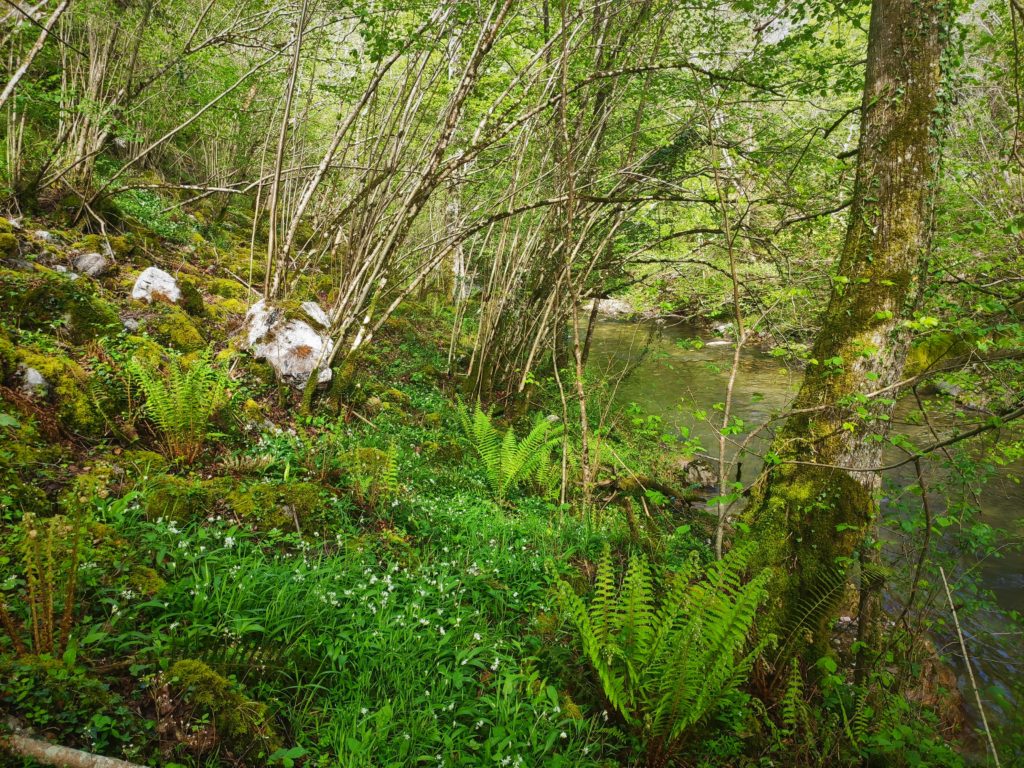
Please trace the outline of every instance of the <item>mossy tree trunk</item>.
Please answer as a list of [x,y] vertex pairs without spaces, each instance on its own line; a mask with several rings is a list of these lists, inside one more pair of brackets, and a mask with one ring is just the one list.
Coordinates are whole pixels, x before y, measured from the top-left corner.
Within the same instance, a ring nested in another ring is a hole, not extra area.
[[827,642],[832,615],[843,585],[845,569],[863,542],[877,510],[878,467],[893,400],[870,395],[899,381],[909,345],[903,323],[918,302],[929,244],[933,185],[936,175],[942,54],[951,16],[950,4],[943,0],[873,0],[856,176],[850,219],[833,292],[793,411],[774,441],[768,467],[755,486],[745,517],[749,532],[745,535],[759,543],[758,565],[775,571],[766,629],[777,633],[785,654],[800,653],[811,644],[821,651]]

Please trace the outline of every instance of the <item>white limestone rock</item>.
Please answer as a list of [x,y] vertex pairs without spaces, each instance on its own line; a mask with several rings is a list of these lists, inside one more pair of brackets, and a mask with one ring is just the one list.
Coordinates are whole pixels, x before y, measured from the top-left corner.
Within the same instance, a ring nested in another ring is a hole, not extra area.
[[156,267],[149,267],[140,274],[135,283],[132,290],[132,298],[150,303],[157,300],[177,303],[181,300],[181,291],[174,277],[168,273]]
[[319,306],[312,302],[305,302],[301,307],[301,312],[308,318],[289,317],[285,309],[271,306],[262,300],[252,306],[248,312],[243,327],[245,345],[256,359],[264,360],[272,367],[280,380],[295,386],[304,386],[316,371],[318,386],[326,385],[332,379],[332,371],[321,360],[330,350],[330,337],[320,329],[315,328],[314,324],[326,329],[329,324],[329,318]]

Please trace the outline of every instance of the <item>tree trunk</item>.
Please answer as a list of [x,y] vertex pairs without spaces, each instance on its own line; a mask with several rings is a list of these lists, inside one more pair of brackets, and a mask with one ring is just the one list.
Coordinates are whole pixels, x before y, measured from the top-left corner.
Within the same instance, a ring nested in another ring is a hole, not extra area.
[[764,474],[755,485],[745,518],[749,537],[758,546],[755,566],[773,569],[774,580],[765,631],[777,633],[783,655],[800,654],[811,644],[820,652],[826,647],[833,613],[844,586],[846,566],[855,556],[877,512],[880,476],[877,471],[893,402],[869,394],[899,381],[909,342],[903,324],[918,302],[930,240],[933,182],[936,176],[941,58],[951,19],[946,0],[873,0],[854,197],[834,290],[791,416],[775,438]]

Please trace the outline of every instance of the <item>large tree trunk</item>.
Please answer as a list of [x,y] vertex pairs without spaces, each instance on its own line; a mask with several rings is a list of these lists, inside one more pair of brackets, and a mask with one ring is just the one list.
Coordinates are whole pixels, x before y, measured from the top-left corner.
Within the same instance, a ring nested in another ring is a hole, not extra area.
[[778,634],[784,653],[800,653],[810,643],[823,650],[848,563],[864,540],[877,510],[878,467],[893,402],[869,395],[900,380],[909,341],[902,325],[918,301],[929,244],[933,181],[936,175],[941,53],[950,27],[946,0],[873,0],[856,179],[849,224],[834,289],[794,410],[775,440],[767,469],[756,485],[745,517],[758,552],[757,564],[775,571],[766,629]]

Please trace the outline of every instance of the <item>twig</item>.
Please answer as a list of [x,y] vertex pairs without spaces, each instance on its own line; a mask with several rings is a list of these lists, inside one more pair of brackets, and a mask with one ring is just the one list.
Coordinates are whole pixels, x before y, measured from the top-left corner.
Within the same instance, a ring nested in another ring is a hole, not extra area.
[[991,750],[996,768],[1000,768],[1000,762],[979,693],[970,658],[967,651],[966,645],[944,569],[941,565],[939,569],[944,586],[948,602],[951,610],[966,668],[985,732],[989,746]]

